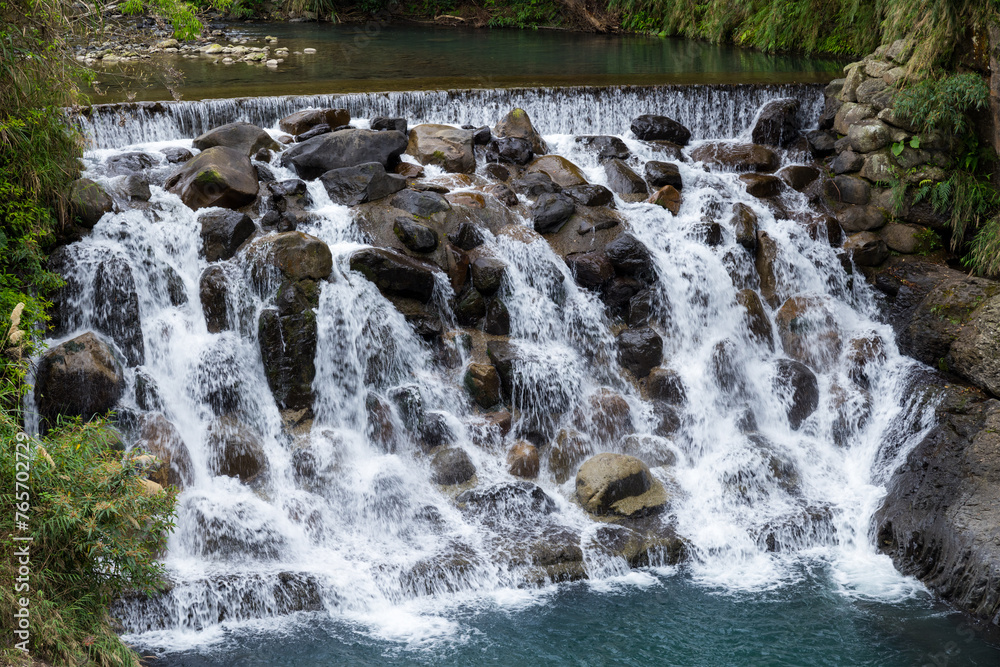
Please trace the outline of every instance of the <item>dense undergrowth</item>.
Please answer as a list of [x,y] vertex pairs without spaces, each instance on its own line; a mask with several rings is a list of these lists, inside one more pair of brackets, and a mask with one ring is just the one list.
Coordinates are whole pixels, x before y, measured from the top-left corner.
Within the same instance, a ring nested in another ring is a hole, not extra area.
[[[173,516],[174,493],[146,495],[139,470],[114,449],[119,437],[106,421],[65,421],[41,440],[27,437],[20,405],[30,387],[25,384],[29,360],[46,325],[50,297],[62,280],[45,268],[46,254],[68,219],[68,195],[82,149],[81,137],[66,123],[61,108],[77,101],[73,63],[66,57],[65,40],[100,14],[59,0],[0,0],[0,300],[0,505],[5,509],[0,524],[0,620],[0,663],[15,663],[28,660],[22,648],[57,665],[71,664],[138,665],[138,658],[117,636],[107,608],[113,600],[130,591],[148,592],[160,584],[162,572],[154,556],[162,547]],[[14,634],[23,600],[28,602],[28,639]],[[17,551],[29,543],[30,563]]]

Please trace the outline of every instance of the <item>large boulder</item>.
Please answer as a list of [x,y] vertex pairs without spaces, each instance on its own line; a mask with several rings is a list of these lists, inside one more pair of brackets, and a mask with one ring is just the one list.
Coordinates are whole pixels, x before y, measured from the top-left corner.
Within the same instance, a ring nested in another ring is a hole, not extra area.
[[532,149],[532,144],[531,140],[515,137],[500,137],[489,144],[486,154],[486,161],[493,163],[500,162],[518,165],[526,165],[531,161],[535,153]]
[[442,167],[445,171],[459,173],[474,173],[476,165],[474,149],[473,132],[445,125],[431,124],[420,124],[410,130],[406,153],[414,157],[423,165],[433,164]]
[[207,268],[199,278],[199,296],[206,322],[207,329],[211,333],[218,333],[228,328],[229,316],[229,311],[227,295],[229,290],[225,271],[221,266],[215,265]]
[[642,327],[635,329],[625,329],[618,336],[617,340],[620,362],[638,378],[646,377],[654,367],[658,366],[662,360],[663,341],[660,335],[654,330],[649,327]]
[[403,189],[392,198],[391,205],[421,218],[428,218],[437,213],[448,211],[452,206],[440,193],[421,191],[410,189]]
[[654,188],[658,189],[668,185],[673,187],[679,191],[684,187],[677,164],[650,160],[644,164],[644,174],[647,182]]
[[534,154],[542,155],[548,152],[544,141],[541,136],[534,128],[526,111],[516,107],[506,115],[493,129],[493,134],[498,137],[521,139],[527,141]]
[[799,361],[784,359],[777,361],[777,369],[775,382],[777,391],[781,394],[786,401],[787,416],[792,429],[798,429],[802,424],[818,407],[819,397],[819,389],[816,377],[809,368]]
[[646,464],[637,458],[621,454],[601,453],[585,461],[577,473],[575,486],[577,499],[587,512],[598,515],[616,515],[628,517],[638,517],[663,511],[669,498],[664,486],[653,478]]
[[566,221],[572,217],[575,211],[575,206],[572,199],[561,193],[541,193],[531,209],[531,213],[535,231],[544,234],[558,231]]
[[384,166],[376,161],[359,165],[330,170],[322,174],[320,178],[332,202],[343,205],[352,206],[386,197],[406,188],[406,178],[400,175],[387,173]]
[[105,213],[113,211],[113,199],[106,193],[101,185],[89,179],[81,178],[73,182],[70,193],[70,209],[75,220],[81,227],[92,229]]
[[208,131],[193,140],[192,145],[201,151],[220,146],[233,149],[249,157],[255,154],[261,149],[277,149],[278,145],[266,131],[252,124],[244,122],[233,122]]
[[372,282],[384,295],[414,298],[424,303],[429,302],[433,294],[435,279],[435,267],[392,250],[380,248],[370,248],[356,251],[350,258],[350,269],[359,272]]
[[622,161],[617,159],[613,159],[606,162],[604,165],[605,174],[607,178],[609,188],[613,191],[623,195],[634,194],[644,195],[648,193],[648,188],[644,180]]
[[93,320],[96,329],[110,337],[115,343],[124,356],[128,366],[138,366],[145,362],[145,347],[142,333],[138,294],[132,270],[128,262],[116,255],[100,263],[95,273],[93,297]]
[[949,369],[996,397],[1000,397],[1000,296],[994,296],[982,302],[966,319],[964,324],[959,330],[957,339],[952,342],[946,361]]
[[643,140],[666,140],[684,147],[690,141],[691,133],[686,127],[669,117],[656,115],[641,115],[632,121],[630,125],[632,131],[637,138]]
[[839,358],[842,346],[837,318],[824,300],[813,296],[793,296],[785,301],[775,315],[775,320],[783,348],[788,356],[821,370],[829,368]]
[[216,146],[205,150],[193,159],[185,163],[167,179],[164,188],[179,195],[186,205],[194,210],[212,206],[236,209],[253,203],[258,193],[257,174],[248,156],[235,149],[222,146]]
[[752,131],[752,141],[756,144],[763,144],[782,147],[786,147],[796,140],[798,132],[797,114],[801,103],[795,99],[783,99],[769,102],[762,107]]
[[41,417],[52,427],[60,416],[90,418],[103,414],[114,407],[122,394],[125,384],[122,367],[115,358],[109,346],[92,333],[85,333],[46,352],[39,361],[35,382],[35,399]]
[[[315,375],[315,356],[317,345],[317,333],[316,314],[311,307],[293,307],[287,309],[282,307],[265,309],[260,316],[258,324],[258,339],[265,372],[269,387],[280,409],[300,410],[311,407],[314,399],[312,385]],[[311,280],[300,283],[285,283],[278,293],[279,306],[284,306],[283,302],[302,300],[315,303],[318,297],[318,289]]]
[[726,171],[743,172],[774,172],[780,164],[780,160],[776,153],[767,147],[756,144],[735,144],[727,142],[715,142],[701,145],[694,149],[691,154],[692,159]]
[[619,138],[614,136],[600,135],[582,135],[575,138],[576,142],[589,148],[597,152],[598,161],[601,162],[611,159],[617,159],[624,160],[631,156],[630,151],[625,143]]
[[634,236],[628,233],[623,233],[605,247],[605,254],[612,265],[617,272],[624,275],[647,279],[653,277],[655,273],[653,258],[646,246]]
[[199,215],[198,220],[201,225],[202,248],[208,263],[228,259],[234,256],[239,247],[252,236],[256,229],[252,220],[246,214],[228,210],[211,210]]
[[924,396],[923,403],[934,406],[936,418],[933,426],[889,481],[887,494],[874,517],[877,548],[891,556],[899,571],[916,577],[960,610],[994,624],[1000,616],[1000,514],[1000,402],[987,398],[978,392],[927,373],[905,395]]
[[393,169],[399,161],[399,157],[406,149],[408,141],[405,135],[396,131],[377,131],[349,128],[315,137],[297,144],[281,154],[280,163],[295,170],[300,178],[309,179],[317,178],[328,171],[371,162],[378,162],[388,170]]
[[304,279],[321,280],[328,278],[332,271],[333,264],[331,251],[325,243],[316,237],[297,231],[293,231],[261,237],[255,240],[248,249],[247,254],[256,270],[260,271],[268,267],[276,270],[289,281],[299,281]]
[[549,176],[552,182],[563,188],[587,184],[587,181],[580,168],[562,156],[556,155],[545,155],[536,158],[528,165],[525,171],[529,173],[541,172]]
[[472,363],[467,370],[464,379],[464,384],[471,397],[481,408],[486,409],[494,407],[501,401],[500,386],[500,379],[496,369],[490,364]]
[[393,228],[394,234],[407,249],[419,253],[428,253],[433,251],[439,246],[439,237],[437,231],[426,225],[417,222],[411,218],[400,216],[394,221]]
[[301,135],[318,125],[325,124],[331,128],[335,128],[350,124],[350,113],[344,109],[311,109],[293,113],[279,120],[279,126],[281,130],[295,136]]

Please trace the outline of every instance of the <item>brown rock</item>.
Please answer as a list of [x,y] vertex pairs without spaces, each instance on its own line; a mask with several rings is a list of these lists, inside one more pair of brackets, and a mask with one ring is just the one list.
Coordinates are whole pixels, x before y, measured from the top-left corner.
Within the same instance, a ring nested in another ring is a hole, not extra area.
[[519,441],[512,446],[507,455],[507,461],[509,468],[509,473],[514,476],[532,479],[538,476],[540,464],[538,450],[534,445],[524,441]]

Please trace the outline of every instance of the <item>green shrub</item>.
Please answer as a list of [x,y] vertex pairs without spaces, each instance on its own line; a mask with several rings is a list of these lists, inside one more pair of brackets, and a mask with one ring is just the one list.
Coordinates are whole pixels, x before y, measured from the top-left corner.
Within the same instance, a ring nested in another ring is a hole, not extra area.
[[897,94],[894,104],[894,111],[906,118],[913,119],[921,131],[939,130],[958,136],[968,134],[972,129],[970,113],[989,107],[989,87],[983,77],[974,73],[967,73],[926,78],[914,85],[905,88]]

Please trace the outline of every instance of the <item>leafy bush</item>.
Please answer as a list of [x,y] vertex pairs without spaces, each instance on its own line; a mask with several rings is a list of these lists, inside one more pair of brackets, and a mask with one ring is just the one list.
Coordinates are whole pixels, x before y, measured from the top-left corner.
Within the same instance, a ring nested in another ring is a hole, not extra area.
[[559,23],[559,6],[552,0],[512,0],[505,2],[498,0],[486,0],[485,7],[492,12],[488,25],[494,27],[534,28],[545,25],[554,25]]
[[976,73],[966,73],[934,78],[926,78],[914,85],[905,88],[896,96],[894,110],[905,118],[914,119],[921,131],[941,130],[957,136],[968,134],[971,130],[970,112],[988,108],[989,104],[989,88],[984,78]]

